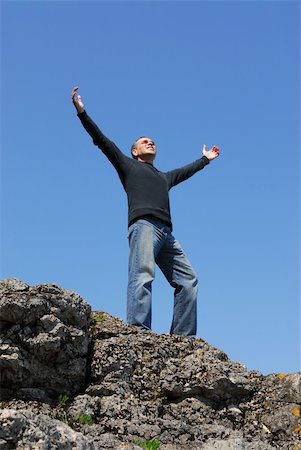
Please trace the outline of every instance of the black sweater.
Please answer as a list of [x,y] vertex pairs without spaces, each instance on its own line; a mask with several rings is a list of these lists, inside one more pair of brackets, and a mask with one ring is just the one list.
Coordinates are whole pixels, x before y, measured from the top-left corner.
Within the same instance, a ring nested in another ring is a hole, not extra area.
[[78,114],[79,119],[86,130],[93,139],[93,143],[99,147],[113,165],[118,173],[120,179],[128,198],[128,223],[131,224],[137,219],[149,216],[160,220],[172,227],[170,211],[169,196],[168,191],[174,186],[187,179],[206,166],[209,162],[208,158],[204,156],[194,162],[183,167],[166,172],[161,172],[155,168],[152,164],[138,161],[123,154],[119,148],[102,133],[85,111]]

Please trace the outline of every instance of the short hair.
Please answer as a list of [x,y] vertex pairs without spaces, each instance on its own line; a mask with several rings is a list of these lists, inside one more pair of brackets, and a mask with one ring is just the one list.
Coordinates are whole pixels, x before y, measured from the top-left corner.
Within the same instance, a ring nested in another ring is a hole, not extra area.
[[135,140],[131,147],[131,154],[134,159],[137,159],[137,156],[133,155],[132,151],[136,148],[137,144],[138,141],[143,138],[146,138],[146,136],[141,136]]

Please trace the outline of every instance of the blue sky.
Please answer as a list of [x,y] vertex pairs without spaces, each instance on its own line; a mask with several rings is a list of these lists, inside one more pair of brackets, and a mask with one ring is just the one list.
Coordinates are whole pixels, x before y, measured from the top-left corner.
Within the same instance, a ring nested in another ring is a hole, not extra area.
[[[73,86],[78,85],[87,111],[104,132],[126,153],[137,136],[148,135],[156,141],[158,151],[155,166],[163,171],[182,166],[200,157],[203,144],[220,146],[221,157],[170,193],[174,232],[199,275],[198,336],[227,353],[229,357],[265,374],[300,370],[299,239],[299,93],[299,2],[282,1],[210,1],[35,2],[2,1],[1,5],[2,37],[2,113],[1,278],[16,277],[30,284],[53,283],[81,294],[94,310],[103,310],[125,320],[128,248],[126,198],[115,171],[81,126],[69,97]],[[161,334],[170,330],[174,293],[158,270],[153,287],[153,330]]]

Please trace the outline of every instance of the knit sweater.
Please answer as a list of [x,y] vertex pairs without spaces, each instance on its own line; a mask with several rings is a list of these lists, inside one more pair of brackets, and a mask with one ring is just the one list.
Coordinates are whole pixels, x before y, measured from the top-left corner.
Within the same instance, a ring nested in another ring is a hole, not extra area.
[[152,217],[161,221],[172,227],[169,198],[169,190],[174,186],[186,180],[209,164],[209,159],[204,156],[197,160],[185,166],[166,172],[162,172],[157,169],[151,164],[146,162],[142,162],[127,156],[110,140],[105,136],[84,110],[78,116],[82,124],[88,133],[92,138],[95,145],[99,147],[116,169],[128,199],[128,224],[131,224],[140,218]]

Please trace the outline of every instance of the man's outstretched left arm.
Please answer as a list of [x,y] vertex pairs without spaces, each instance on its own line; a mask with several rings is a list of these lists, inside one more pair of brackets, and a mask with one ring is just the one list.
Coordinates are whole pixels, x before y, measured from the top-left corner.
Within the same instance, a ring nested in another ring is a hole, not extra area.
[[206,151],[206,145],[203,145],[202,154],[203,152],[203,157],[197,160],[192,163],[180,168],[167,172],[166,174],[168,182],[168,187],[169,189],[178,184],[184,181],[189,178],[197,172],[203,169],[211,161],[215,159],[219,156],[220,152],[218,146],[213,146],[210,150]]

